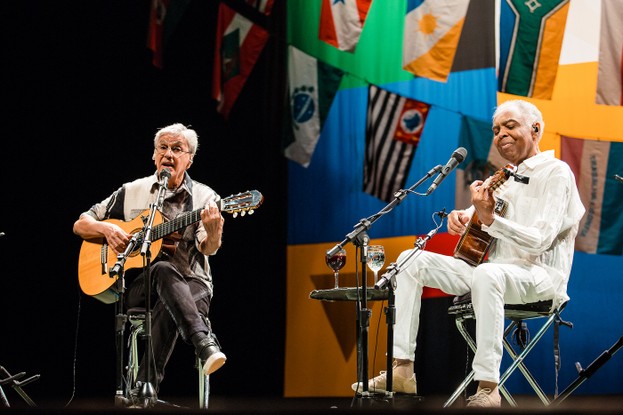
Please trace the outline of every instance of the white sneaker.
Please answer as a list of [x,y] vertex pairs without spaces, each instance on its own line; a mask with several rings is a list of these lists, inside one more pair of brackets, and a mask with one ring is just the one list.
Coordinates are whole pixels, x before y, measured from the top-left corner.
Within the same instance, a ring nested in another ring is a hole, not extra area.
[[208,376],[209,375],[217,370],[222,367],[225,363],[227,359],[224,353],[219,351],[209,356],[209,357],[205,362],[203,368],[204,375]]
[[497,387],[493,389],[485,388],[479,389],[477,393],[471,396],[467,400],[467,407],[501,407],[501,398]]

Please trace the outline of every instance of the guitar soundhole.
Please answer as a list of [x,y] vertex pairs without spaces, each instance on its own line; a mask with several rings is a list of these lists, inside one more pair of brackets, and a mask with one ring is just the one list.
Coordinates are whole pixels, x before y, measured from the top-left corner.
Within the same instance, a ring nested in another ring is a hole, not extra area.
[[133,250],[133,252],[132,250],[128,256],[129,257],[135,257],[140,254],[143,242],[142,228],[136,228],[129,233],[133,235],[139,234],[136,245]]

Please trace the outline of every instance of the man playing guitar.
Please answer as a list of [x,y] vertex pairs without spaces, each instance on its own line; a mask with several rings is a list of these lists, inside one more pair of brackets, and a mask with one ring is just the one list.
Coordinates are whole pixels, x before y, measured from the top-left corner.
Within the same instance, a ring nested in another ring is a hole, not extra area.
[[[524,180],[507,180],[499,187],[490,185],[492,181],[475,180],[470,186],[472,207],[462,210],[453,210],[448,217],[448,232],[452,235],[464,235],[474,217],[481,232],[495,239],[484,261],[469,262],[459,255],[449,256],[420,250],[396,276],[396,317],[394,347],[393,392],[417,394],[414,364],[423,286],[437,288],[451,295],[464,295],[470,292],[476,319],[476,339],[477,347],[472,366],[478,386],[477,393],[468,399],[468,406],[485,407],[497,407],[502,404],[498,388],[503,346],[504,304],[520,304],[552,299],[555,307],[568,300],[567,287],[574,251],[574,242],[580,221],[585,211],[579,197],[574,176],[568,165],[555,157],[553,150],[541,152],[538,146],[545,126],[541,113],[532,103],[520,99],[503,102],[493,114],[493,144],[502,157],[516,167],[515,173]],[[369,391],[384,391],[387,383],[386,373],[382,371],[381,375],[369,380]],[[507,204],[504,215],[495,211],[500,199]],[[398,257],[398,263],[411,251],[405,251]],[[351,387],[361,390],[361,386],[356,383]]]
[[[74,232],[88,242],[94,239],[101,255],[90,256],[98,265],[96,274],[104,280],[114,281],[108,276],[107,256],[114,258],[125,250],[137,234],[123,228],[121,221],[140,221],[140,215],[157,202],[160,187],[165,187],[158,214],[165,218],[165,226],[178,223],[180,217],[189,217],[179,228],[178,236],[167,238],[174,249],[165,249],[150,265],[152,304],[152,330],[153,370],[149,369],[150,379],[146,379],[146,362],[141,362],[138,377],[141,384],[132,386],[140,389],[142,385],[151,384],[157,389],[164,376],[164,370],[180,334],[184,341],[194,346],[196,354],[205,362],[203,369],[206,376],[225,364],[226,357],[221,351],[207,318],[213,291],[212,276],[208,257],[215,254],[221,246],[224,219],[218,206],[221,197],[211,188],[190,178],[187,171],[191,166],[198,147],[198,139],[195,131],[180,124],[174,124],[161,129],[155,134],[153,156],[156,173],[124,184],[109,196],[80,215],[73,228]],[[125,298],[126,308],[145,307],[145,273],[142,272],[129,283]],[[111,297],[103,294],[100,299],[105,300]]]

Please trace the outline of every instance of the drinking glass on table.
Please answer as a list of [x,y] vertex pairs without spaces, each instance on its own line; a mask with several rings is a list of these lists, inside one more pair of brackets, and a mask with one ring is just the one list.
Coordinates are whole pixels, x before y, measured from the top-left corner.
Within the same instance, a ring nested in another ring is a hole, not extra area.
[[334,288],[339,288],[339,270],[343,268],[346,262],[346,249],[342,248],[332,256],[325,255],[326,264],[333,270],[334,274],[335,281]]
[[383,245],[369,245],[367,252],[367,264],[369,268],[373,271],[374,275],[374,283],[376,284],[378,281],[378,274],[379,270],[383,267],[385,260],[385,253]]

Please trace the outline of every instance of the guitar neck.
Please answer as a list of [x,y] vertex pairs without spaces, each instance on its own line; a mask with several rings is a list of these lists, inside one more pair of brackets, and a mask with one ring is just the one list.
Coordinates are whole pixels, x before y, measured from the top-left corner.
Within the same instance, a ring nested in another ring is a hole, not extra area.
[[[243,215],[247,212],[250,214],[263,202],[263,197],[261,193],[256,190],[253,190],[226,197],[217,201],[217,207],[222,212],[233,213],[235,218],[239,212]],[[182,214],[171,221],[166,221],[155,226],[152,230],[152,240],[157,240],[162,238],[188,226],[200,220],[203,207],[196,210]]]
[[156,225],[153,229],[153,236],[152,240],[157,240],[162,238],[188,226],[200,220],[202,208],[181,215],[170,221],[166,221],[160,224]]

